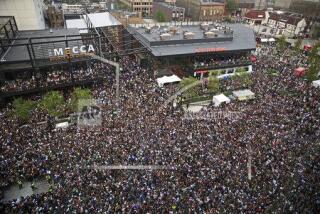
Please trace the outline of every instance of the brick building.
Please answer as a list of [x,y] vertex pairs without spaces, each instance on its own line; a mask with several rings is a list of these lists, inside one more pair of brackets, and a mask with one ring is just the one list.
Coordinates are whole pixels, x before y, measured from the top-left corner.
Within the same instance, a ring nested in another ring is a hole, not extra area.
[[154,2],[152,12],[154,20],[155,19],[157,19],[157,16],[158,12],[162,12],[164,16],[164,18],[166,22],[171,21],[184,21],[185,13],[185,8],[182,7],[178,7],[174,5],[165,3],[163,2]]
[[181,7],[185,7],[185,16],[191,17],[190,18],[195,21],[211,21],[218,20],[222,19],[225,13],[225,5],[224,0],[177,0],[176,4]]
[[136,12],[141,13],[143,17],[151,17],[152,15],[152,8],[153,0],[119,0],[123,3],[129,7],[132,12]]

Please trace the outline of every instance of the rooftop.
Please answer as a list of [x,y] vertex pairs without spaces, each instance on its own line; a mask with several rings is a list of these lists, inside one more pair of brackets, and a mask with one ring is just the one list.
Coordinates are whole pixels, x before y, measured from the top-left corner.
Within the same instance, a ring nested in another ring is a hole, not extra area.
[[224,5],[224,0],[202,0],[200,1],[201,5]]
[[265,17],[265,13],[267,13],[263,10],[251,10],[247,12],[245,16],[246,18],[251,19],[264,19]]
[[101,27],[114,26],[121,25],[121,23],[114,17],[108,12],[104,12],[102,13],[93,13],[85,15],[84,14],[84,18],[85,20],[89,19],[93,26],[94,27]]
[[156,4],[161,5],[168,8],[173,9],[185,9],[183,7],[179,7],[172,4],[169,4],[165,2],[155,2],[152,4]]
[[[200,28],[200,23],[190,23],[175,26],[175,27],[167,25],[161,26],[139,25],[131,26],[129,30],[140,43],[151,51],[154,56],[165,56],[176,55],[193,54],[201,52],[217,52],[243,50],[254,50],[256,46],[254,35],[252,30],[240,24],[228,24],[219,26],[223,29],[218,28],[214,23],[209,24],[209,27],[206,31]],[[214,36],[208,37],[203,35],[208,32],[212,32]],[[228,32],[224,32],[226,28]],[[175,28],[175,30],[171,29]]]
[[287,12],[278,11],[274,11],[269,13],[270,17],[270,19],[279,21],[294,25],[295,25],[303,19],[303,16],[299,14]]
[[15,46],[10,47],[6,53],[2,56],[1,61],[9,62],[12,61],[28,61],[30,60],[28,51],[27,46],[29,39],[32,44],[32,48],[34,51],[36,59],[48,59],[49,55],[48,50],[61,47],[65,48],[65,39],[68,37],[72,37],[72,39],[79,39],[79,41],[72,41],[68,43],[70,47],[71,46],[79,45],[78,42],[82,44],[80,35],[78,29],[61,29],[57,30],[53,30],[51,33],[50,30],[38,30],[22,31],[18,31],[18,34],[13,43]]

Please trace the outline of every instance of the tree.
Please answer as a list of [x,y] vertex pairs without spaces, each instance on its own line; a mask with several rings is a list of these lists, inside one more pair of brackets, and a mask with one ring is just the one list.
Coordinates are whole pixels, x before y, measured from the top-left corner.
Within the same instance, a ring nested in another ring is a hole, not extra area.
[[166,20],[164,13],[161,11],[157,11],[156,16],[156,20],[159,22],[165,22]]
[[238,7],[238,6],[235,0],[227,0],[226,3],[226,8],[229,14],[230,12],[230,14],[233,13]]
[[62,96],[61,92],[55,91],[51,91],[47,93],[46,93],[40,103],[40,107],[48,112],[49,115],[56,117],[62,116],[64,111],[65,105],[65,103],[63,95]]
[[283,34],[278,40],[278,46],[280,50],[284,50],[285,49],[287,45],[286,38]]
[[191,98],[197,96],[197,93],[199,89],[199,80],[193,77],[186,77],[188,78],[183,78],[181,82],[179,84],[179,88],[182,93],[183,91],[183,96],[184,94],[186,98]]
[[248,87],[252,85],[252,82],[251,77],[249,73],[236,73],[236,74],[232,76],[233,81],[234,80],[238,80],[241,84],[244,87]]
[[92,97],[90,89],[83,88],[85,89],[79,88],[75,88],[71,96],[71,100],[70,101],[69,106],[72,111],[76,112],[78,109],[79,100],[87,100],[92,99]]
[[235,72],[236,73],[245,73],[246,71],[242,66],[241,68],[237,68]]
[[308,81],[312,81],[316,80],[319,76],[320,66],[320,42],[316,43],[310,52],[308,57],[308,61],[309,65],[310,65],[305,77]]
[[302,40],[303,39],[299,38],[295,41],[294,46],[294,48],[295,52],[299,52],[301,50]]
[[209,91],[212,93],[216,93],[219,92],[220,88],[220,83],[218,78],[213,77],[209,77],[208,82],[208,86],[207,86]]
[[35,108],[37,102],[29,100],[24,100],[20,97],[16,99],[14,99],[13,103],[14,113],[18,118],[24,122],[27,122],[29,119],[31,115],[32,110]]

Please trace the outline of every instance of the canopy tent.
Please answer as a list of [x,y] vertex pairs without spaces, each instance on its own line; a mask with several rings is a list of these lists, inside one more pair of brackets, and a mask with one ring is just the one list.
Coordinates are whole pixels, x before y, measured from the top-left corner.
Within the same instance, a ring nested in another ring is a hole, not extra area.
[[261,38],[260,42],[261,41],[263,43],[267,43],[269,40],[266,38]]
[[214,104],[215,107],[216,105],[216,107],[222,104],[223,103],[230,103],[231,100],[226,96],[224,94],[221,94],[213,96],[213,100],[212,100]]
[[159,86],[162,87],[163,87],[164,84],[176,82],[180,82],[181,80],[178,76],[174,75],[170,76],[164,76],[160,78],[156,78],[158,79],[156,80]]
[[317,88],[320,88],[320,80],[316,80],[312,82],[312,85]]
[[271,38],[267,41],[271,42],[275,42],[275,39],[273,38]]
[[57,123],[55,127],[55,129],[66,129],[69,125],[69,123],[67,122],[63,122],[61,123]]
[[307,44],[303,46],[303,50],[306,51],[310,51],[312,48],[312,46],[308,44]]
[[299,67],[294,70],[294,74],[296,77],[300,77],[304,76],[306,69],[303,67]]
[[255,55],[251,55],[250,58],[251,62],[256,62],[257,61],[257,57]]
[[255,94],[250,90],[249,89],[245,89],[243,90],[233,91],[233,96],[237,98],[237,99],[241,101],[244,100],[248,100],[253,99],[255,98]]

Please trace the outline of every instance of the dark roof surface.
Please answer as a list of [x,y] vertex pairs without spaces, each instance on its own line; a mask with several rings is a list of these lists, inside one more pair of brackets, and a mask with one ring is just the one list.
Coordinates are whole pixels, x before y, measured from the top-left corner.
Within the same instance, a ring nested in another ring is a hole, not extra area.
[[265,17],[265,11],[263,10],[251,10],[247,12],[245,16],[246,18],[251,19],[264,19]]
[[[30,61],[27,45],[30,37],[31,43],[37,43],[50,42],[52,43],[40,44],[32,44],[33,49],[35,53],[35,58],[40,59],[49,58],[48,50],[50,49],[63,47],[65,49],[65,43],[63,40],[68,36],[72,36],[72,39],[80,39],[79,29],[60,29],[58,30],[53,30],[51,33],[50,30],[41,30],[23,31],[19,31],[18,36],[14,39],[16,39],[12,44],[17,45],[22,44],[19,46],[11,46],[1,59],[1,60],[6,62],[15,61]],[[79,41],[74,41],[69,43],[69,46],[79,45]],[[56,37],[61,36],[63,37]],[[45,37],[47,38],[40,38]]]
[[252,29],[248,28],[243,25],[239,24],[227,24],[233,31],[233,39],[224,41],[214,42],[206,42],[206,40],[202,40],[204,42],[183,44],[167,45],[150,46],[150,42],[142,34],[138,33],[136,28],[130,28],[130,31],[140,43],[148,49],[155,56],[169,56],[178,55],[195,54],[201,52],[213,52],[233,51],[248,50],[254,50],[256,47],[256,43],[254,33]]
[[293,25],[297,25],[303,18],[298,15],[294,14],[286,13],[282,13],[280,14],[276,12],[271,12],[270,15],[269,19],[270,19],[283,22],[289,24]]

